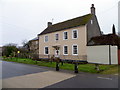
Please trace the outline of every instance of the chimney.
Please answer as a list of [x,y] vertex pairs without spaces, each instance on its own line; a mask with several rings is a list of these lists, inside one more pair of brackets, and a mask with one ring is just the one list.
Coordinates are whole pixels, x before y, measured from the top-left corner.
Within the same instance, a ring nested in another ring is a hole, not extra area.
[[52,22],[48,22],[48,27],[52,26]]
[[115,25],[113,23],[112,32],[114,34],[116,34],[115,27]]
[[95,12],[95,8],[93,3],[91,9],[91,14],[95,14],[93,15],[97,14]]

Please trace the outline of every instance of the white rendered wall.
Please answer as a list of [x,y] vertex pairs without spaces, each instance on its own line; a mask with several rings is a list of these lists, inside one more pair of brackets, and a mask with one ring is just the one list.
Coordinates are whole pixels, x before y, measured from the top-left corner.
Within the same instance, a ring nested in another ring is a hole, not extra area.
[[118,51],[117,46],[111,46],[111,56],[112,64],[118,64]]
[[[109,60],[110,60],[109,57],[109,45],[102,45],[100,46],[88,46],[87,49],[87,61],[90,63],[107,64],[109,64],[110,63]],[[111,57],[111,64],[118,64],[118,57],[117,46],[110,46],[110,48],[111,54],[110,52]]]

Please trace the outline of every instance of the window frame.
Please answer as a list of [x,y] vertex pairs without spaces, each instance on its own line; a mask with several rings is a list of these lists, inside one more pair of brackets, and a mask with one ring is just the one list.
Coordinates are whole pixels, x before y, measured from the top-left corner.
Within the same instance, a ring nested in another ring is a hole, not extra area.
[[[44,42],[47,42],[48,42],[49,39],[48,35],[45,35],[44,38]],[[46,41],[46,37],[47,37],[47,41]]]
[[[64,31],[63,34],[63,40],[68,40],[68,32],[66,31]],[[65,34],[64,33],[67,33],[67,39],[65,39]]]
[[[57,41],[59,40],[59,34],[57,32],[55,35],[55,41]],[[58,35],[58,40],[57,40],[56,35]]]
[[93,23],[93,20],[90,20],[92,26]]
[[[48,46],[45,46],[44,49],[44,55],[49,55],[49,47]],[[46,48],[47,47],[48,49],[48,54],[46,54],[46,50],[45,52]]]
[[[78,49],[79,51],[78,46],[77,44],[73,44],[72,47],[72,51],[72,55],[78,55]],[[76,46],[77,46],[77,54],[74,54],[74,48],[73,47]]]
[[[68,45],[64,45],[63,48],[63,55],[68,55],[68,50],[69,52],[68,48]],[[65,46],[67,46],[67,54],[65,54]]]
[[[72,38],[73,39],[78,39],[78,31],[79,30],[76,29],[72,30]],[[74,35],[73,37],[74,33],[73,32],[76,31],[77,31],[77,38],[74,38]]]

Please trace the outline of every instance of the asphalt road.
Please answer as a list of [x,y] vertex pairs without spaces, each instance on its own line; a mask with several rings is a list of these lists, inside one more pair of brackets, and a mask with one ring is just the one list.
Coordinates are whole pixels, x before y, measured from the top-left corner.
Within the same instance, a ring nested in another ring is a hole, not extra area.
[[[71,73],[75,75],[76,76],[68,79],[66,79],[64,80],[53,84],[45,87],[46,88],[118,88],[118,76],[112,75],[106,75],[92,74],[79,72],[79,74],[74,74],[73,71],[67,71],[67,72],[64,70],[60,70],[61,73]],[[19,76],[29,75],[35,73],[33,74],[38,73],[51,71],[55,71],[55,69],[48,68],[44,67],[34,66],[36,65],[30,65],[15,63],[3,61],[2,64],[2,79],[3,79]],[[56,77],[49,77],[54,79]]]
[[14,77],[19,76],[30,74],[35,73],[43,72],[47,71],[47,69],[39,68],[41,67],[34,66],[23,64],[11,62],[2,61],[2,79]]
[[79,74],[74,77],[63,81],[47,87],[45,88],[118,88],[118,78],[114,76],[110,76],[109,74],[109,76],[103,75],[89,74],[87,74],[83,73],[84,74],[80,73],[82,74]]

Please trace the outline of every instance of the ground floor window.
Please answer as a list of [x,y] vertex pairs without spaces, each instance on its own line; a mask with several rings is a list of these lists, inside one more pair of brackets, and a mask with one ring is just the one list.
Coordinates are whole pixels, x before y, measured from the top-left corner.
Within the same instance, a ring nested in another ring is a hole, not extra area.
[[64,46],[63,49],[63,53],[64,55],[68,55],[68,46]]
[[49,54],[49,50],[48,47],[45,47],[44,50],[44,54],[47,55]]
[[78,45],[73,45],[72,48],[72,54],[74,55],[78,55]]

